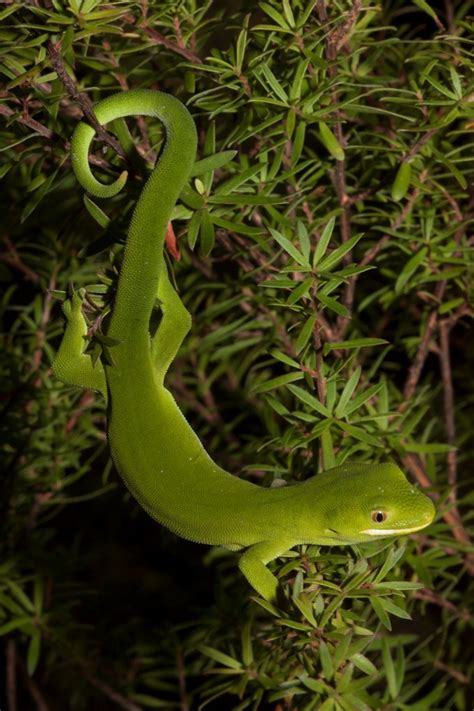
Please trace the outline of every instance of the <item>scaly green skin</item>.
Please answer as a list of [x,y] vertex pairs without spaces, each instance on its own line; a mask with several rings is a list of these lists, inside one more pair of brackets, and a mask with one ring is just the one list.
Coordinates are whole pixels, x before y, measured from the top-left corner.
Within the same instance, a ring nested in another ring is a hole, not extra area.
[[[255,590],[269,600],[276,598],[277,580],[265,565],[297,544],[345,545],[372,540],[374,536],[393,536],[416,531],[428,525],[435,515],[432,501],[410,484],[396,464],[346,464],[291,486],[265,489],[231,475],[211,460],[163,382],[167,371],[192,323],[189,315],[169,280],[163,258],[164,234],[176,201],[187,181],[195,159],[196,135],[193,119],[183,105],[173,97],[154,91],[138,90],[112,96],[94,107],[101,125],[126,116],[145,114],[161,120],[166,128],[166,145],[141,195],[132,217],[108,335],[119,343],[113,347],[113,364],[94,364],[84,351],[87,328],[82,312],[82,292],[63,304],[68,326],[53,366],[56,376],[66,383],[99,390],[109,401],[108,437],[114,462],[130,491],[153,518],[183,537],[203,543],[247,550],[240,556],[240,568]],[[114,196],[126,183],[126,172],[113,184],[105,187],[94,178],[88,165],[88,150],[95,131],[83,123],[78,126],[72,139],[72,160],[75,173],[82,186],[95,197]],[[157,295],[162,305],[162,321],[152,338],[148,327]],[[386,518],[380,524],[373,520],[379,510]]]

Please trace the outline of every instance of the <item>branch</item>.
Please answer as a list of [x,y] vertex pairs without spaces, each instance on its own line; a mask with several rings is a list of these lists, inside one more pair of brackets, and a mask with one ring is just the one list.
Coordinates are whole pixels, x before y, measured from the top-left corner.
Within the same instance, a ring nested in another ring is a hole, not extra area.
[[[458,511],[454,506],[452,508],[441,512],[443,518],[450,527],[454,538],[465,546],[471,548],[471,541],[469,535],[464,527]],[[403,464],[409,469],[422,488],[428,489],[432,487],[432,483],[425,471],[419,457],[413,454],[406,454],[402,459]],[[466,551],[465,558],[466,569],[471,576],[474,576],[474,553]],[[435,493],[431,495],[436,501],[440,496]]]
[[51,63],[64,87],[71,99],[79,104],[85,118],[95,130],[99,138],[105,143],[111,147],[114,152],[127,160],[127,156],[119,141],[110,135],[106,131],[96,118],[93,108],[93,104],[87,95],[79,91],[74,81],[69,75],[67,71],[60,52],[61,45],[61,41],[54,43],[50,41],[47,46],[47,52],[50,59]]
[[[38,122],[26,113],[19,114],[5,104],[0,104],[0,114],[8,118],[13,117],[14,121],[30,128],[35,132],[51,141],[62,141],[65,152],[70,150],[70,142],[63,140],[61,136]],[[99,167],[108,172],[112,172],[112,168],[108,162],[101,158],[91,155],[89,157],[90,163]],[[44,149],[48,150],[49,146]]]
[[429,315],[425,331],[421,340],[415,359],[410,367],[403,391],[403,399],[398,409],[399,412],[404,412],[408,405],[414,393],[420,377],[428,352],[431,340],[433,336],[438,323],[438,308],[443,299],[444,294],[447,284],[446,280],[441,280],[437,285],[434,294],[436,305]]
[[[456,438],[454,412],[454,394],[453,390],[451,366],[450,360],[449,337],[450,328],[446,320],[439,322],[440,342],[440,350],[439,357],[440,361],[443,386],[444,400],[445,425],[448,444],[454,447]],[[456,501],[457,467],[457,458],[456,451],[453,449],[447,453],[448,477],[448,484],[450,488],[449,499],[454,505]]]
[[16,663],[16,644],[14,638],[9,638],[6,643],[6,685],[7,707],[7,711],[17,711],[16,675],[15,671]]
[[146,22],[142,22],[139,26],[147,36],[151,39],[154,44],[160,45],[182,56],[192,63],[201,64],[204,62],[200,57],[190,50],[175,43],[159,32],[147,26]]
[[22,659],[18,657],[17,662],[19,666],[23,677],[31,697],[35,703],[37,711],[51,711],[42,694],[38,686],[32,677],[28,673],[24,663]]
[[11,267],[16,269],[23,274],[24,278],[34,283],[38,283],[39,279],[39,275],[27,265],[22,260],[18,253],[15,245],[11,240],[9,236],[5,234],[4,239],[7,249],[5,252],[0,253],[0,261],[1,261]]
[[[353,6],[347,20],[339,28],[328,35],[326,42],[326,55],[328,62],[328,75],[332,81],[331,96],[331,103],[336,107],[338,101],[336,83],[338,73],[337,60],[338,51],[347,41],[349,31],[355,21],[360,10],[360,0],[354,0]],[[335,174],[335,187],[341,211],[341,223],[340,230],[342,244],[350,240],[351,230],[350,203],[346,188],[346,180],[345,159],[336,161]],[[345,140],[342,128],[341,112],[338,108],[334,108],[333,114],[335,119],[334,130],[337,140],[341,147],[344,147]],[[341,301],[350,313],[352,311],[354,292],[347,283]],[[328,23],[328,18],[325,0],[318,0],[316,7],[321,22]],[[343,263],[347,265],[352,261],[351,251],[345,255]],[[344,316],[344,321],[351,319]],[[343,323],[341,316],[339,322]]]
[[126,711],[142,711],[142,708],[126,698],[121,694],[115,690],[106,683],[101,681],[84,669],[82,669],[82,673],[89,683],[101,692],[118,706]]

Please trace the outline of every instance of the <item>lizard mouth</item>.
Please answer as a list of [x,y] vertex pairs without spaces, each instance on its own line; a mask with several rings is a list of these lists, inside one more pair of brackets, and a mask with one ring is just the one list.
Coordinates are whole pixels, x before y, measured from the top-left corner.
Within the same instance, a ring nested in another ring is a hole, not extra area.
[[426,527],[429,523],[424,523],[414,527],[403,528],[397,529],[368,529],[361,531],[362,534],[366,534],[371,536],[398,535],[403,535],[415,532],[420,530]]

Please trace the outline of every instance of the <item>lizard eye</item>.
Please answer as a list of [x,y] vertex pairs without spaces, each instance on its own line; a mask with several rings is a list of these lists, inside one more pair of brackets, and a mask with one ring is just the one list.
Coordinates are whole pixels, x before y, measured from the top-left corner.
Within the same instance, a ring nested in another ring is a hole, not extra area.
[[381,523],[384,522],[387,518],[387,513],[383,511],[373,511],[371,515],[372,522],[373,521],[377,523]]

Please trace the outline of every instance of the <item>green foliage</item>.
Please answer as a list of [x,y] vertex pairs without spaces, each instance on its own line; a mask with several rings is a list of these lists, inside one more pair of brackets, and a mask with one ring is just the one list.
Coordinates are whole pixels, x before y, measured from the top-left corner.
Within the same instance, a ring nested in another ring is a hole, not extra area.
[[[5,237],[0,256],[2,339],[2,551],[0,571],[0,628],[5,654],[5,708],[138,709],[397,709],[469,709],[473,666],[472,429],[472,357],[467,336],[472,316],[472,181],[473,75],[469,2],[446,3],[447,12],[421,0],[382,2],[248,2],[52,0],[5,5],[1,13],[1,73],[6,86],[0,103]],[[69,139],[79,118],[94,119],[91,103],[123,88],[161,88],[181,98],[194,114],[199,132],[199,153],[192,178],[175,209],[173,225],[183,259],[173,262],[176,282],[193,317],[193,329],[170,377],[170,387],[211,454],[227,469],[265,485],[303,478],[346,460],[381,461],[393,458],[438,500],[438,520],[422,535],[354,548],[300,547],[273,565],[284,593],[278,607],[253,597],[236,568],[234,554],[182,543],[147,519],[120,483],[108,457],[103,404],[92,394],[65,388],[51,377],[50,364],[63,328],[59,302],[69,288],[85,288],[93,357],[114,357],[105,327],[131,210],[163,139],[162,128],[147,119],[113,126],[91,161],[100,180],[114,179],[126,168],[131,176],[125,193],[99,205],[81,195],[69,165]]]

